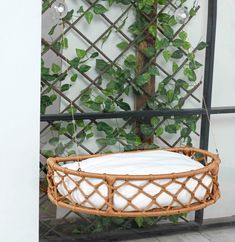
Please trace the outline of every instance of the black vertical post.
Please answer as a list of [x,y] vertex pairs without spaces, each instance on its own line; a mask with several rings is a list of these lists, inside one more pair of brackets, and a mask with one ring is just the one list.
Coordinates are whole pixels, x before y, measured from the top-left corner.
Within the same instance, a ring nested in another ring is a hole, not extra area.
[[[214,61],[215,44],[216,32],[217,7],[217,0],[208,0],[208,11],[207,34],[207,42],[208,46],[206,51],[205,64],[204,80],[203,91],[203,95],[205,103],[203,102],[202,106],[207,108],[210,114],[211,106],[213,77]],[[210,124],[207,115],[203,114],[201,120],[200,144],[200,148],[208,150],[209,136],[209,132]],[[203,216],[204,212],[203,209],[201,210],[196,211],[195,216],[195,222],[202,224],[203,222]]]

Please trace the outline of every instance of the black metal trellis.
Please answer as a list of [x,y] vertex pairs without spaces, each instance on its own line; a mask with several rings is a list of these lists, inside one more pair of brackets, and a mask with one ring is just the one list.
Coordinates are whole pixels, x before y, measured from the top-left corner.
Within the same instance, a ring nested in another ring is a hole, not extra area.
[[[213,76],[213,70],[214,56],[215,46],[216,26],[217,4],[217,0],[208,0],[208,11],[207,34],[207,42],[209,46],[206,51],[205,68],[203,94],[205,101],[203,104],[202,108],[192,109],[170,110],[143,111],[130,111],[126,112],[104,113],[77,113],[73,116],[77,120],[81,119],[94,121],[100,119],[126,118],[139,119],[144,117],[163,116],[163,117],[178,116],[201,115],[201,123],[200,144],[200,148],[208,149],[209,135],[209,124],[207,116],[207,108],[209,115],[218,114],[222,114],[235,113],[235,107],[211,107],[212,90]],[[69,114],[46,114],[41,116],[41,122],[65,121],[72,121],[72,116]],[[201,210],[196,212],[195,216],[195,220],[198,224],[202,224],[203,220],[203,210]],[[94,85],[94,80],[90,82]]]
[[[163,117],[176,116],[181,116],[202,115],[206,115],[206,112],[207,113],[205,108],[194,108],[196,109],[191,109],[163,110],[159,110],[137,111],[123,111],[111,113],[97,113],[99,112],[91,113],[78,113],[74,114],[74,119],[77,120],[91,120],[106,119],[123,118],[127,118],[132,117],[130,118],[140,119],[144,117],[163,116]],[[41,120],[42,122],[65,121],[72,121],[72,117],[71,114],[51,114],[41,115]],[[235,106],[228,106],[224,107],[211,107],[209,111],[207,112],[211,115],[216,114],[224,114],[235,113]],[[205,121],[208,122],[208,120]]]

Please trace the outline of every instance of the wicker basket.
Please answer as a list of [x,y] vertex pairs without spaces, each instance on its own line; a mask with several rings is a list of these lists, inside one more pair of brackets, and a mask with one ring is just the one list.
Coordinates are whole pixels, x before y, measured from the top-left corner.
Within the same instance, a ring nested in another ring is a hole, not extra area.
[[[186,172],[155,175],[119,175],[83,172],[84,171],[76,171],[61,167],[58,163],[62,162],[77,161],[81,161],[88,158],[101,156],[101,154],[95,155],[89,155],[73,157],[60,157],[48,159],[48,195],[50,200],[55,204],[60,207],[66,208],[76,212],[105,216],[137,217],[140,216],[166,216],[198,210],[206,207],[216,202],[220,196],[218,181],[218,173],[220,161],[219,156],[200,149],[186,147],[184,148],[172,148],[163,150],[174,152],[181,153],[190,157],[204,164],[203,168]],[[122,184],[134,186],[132,182],[141,180],[146,181],[144,186],[139,187],[135,185],[136,191],[135,195],[131,197],[126,197],[119,192],[119,187],[115,185],[117,181],[122,181]],[[116,209],[114,205],[113,200],[116,195],[121,196],[125,199],[127,206],[135,207],[135,211],[125,211],[125,209]],[[138,210],[133,201],[140,193],[151,199],[145,210]],[[162,206],[157,203],[157,197],[164,193],[171,197],[172,202],[167,206]],[[177,197],[178,194],[184,190],[190,193],[190,200],[186,204],[181,203]],[[82,194],[84,194],[84,200],[79,203],[75,203],[71,198],[71,194],[77,189]],[[153,195],[148,194],[144,191],[144,187],[150,184],[160,187],[160,191]],[[99,196],[104,200],[103,205],[98,207],[89,200],[95,194]],[[80,185],[80,183],[86,181],[92,188],[92,192],[87,196]],[[199,186],[204,187],[206,191],[204,198],[199,200],[195,194]],[[176,182],[181,186],[176,192],[171,193],[167,190],[167,186]],[[71,191],[66,186],[65,177],[69,177],[76,185]],[[187,183],[192,179],[197,183],[196,188],[192,191],[187,188]],[[67,192],[66,196],[61,195],[58,191],[58,187],[61,183],[64,186]],[[105,196],[98,190],[101,185],[107,186],[107,196]],[[211,177],[211,184],[207,187],[203,182],[204,176]],[[60,177],[60,182],[56,183],[54,179],[55,174]],[[160,184],[159,180],[168,179],[167,184]],[[93,179],[98,179],[99,183],[94,185],[90,180]],[[154,205],[155,209],[148,209]],[[182,182],[178,182],[182,178],[184,178]],[[138,152],[145,152],[143,151],[135,151]],[[74,179],[75,177],[80,179]]]

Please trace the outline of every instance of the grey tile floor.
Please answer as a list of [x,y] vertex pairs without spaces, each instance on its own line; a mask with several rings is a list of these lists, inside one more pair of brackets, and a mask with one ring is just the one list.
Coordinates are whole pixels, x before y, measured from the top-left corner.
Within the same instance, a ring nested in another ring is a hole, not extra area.
[[224,227],[220,228],[203,230],[199,232],[190,232],[182,233],[160,236],[153,238],[124,241],[121,242],[135,242],[133,241],[140,242],[235,242],[235,226],[233,227]]

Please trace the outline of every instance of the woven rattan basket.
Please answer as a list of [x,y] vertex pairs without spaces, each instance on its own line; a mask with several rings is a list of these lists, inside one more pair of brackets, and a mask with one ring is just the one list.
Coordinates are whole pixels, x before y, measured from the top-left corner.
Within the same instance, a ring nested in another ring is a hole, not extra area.
[[[186,172],[156,175],[152,174],[148,175],[127,175],[91,173],[71,170],[67,168],[61,167],[58,163],[62,162],[79,161],[93,157],[101,156],[101,154],[95,155],[89,155],[73,157],[66,157],[48,158],[48,195],[50,200],[55,204],[60,207],[66,208],[76,212],[105,216],[137,217],[138,216],[167,216],[201,209],[215,203],[220,196],[218,181],[218,173],[220,161],[218,155],[199,149],[185,147],[187,148],[177,148],[163,149],[168,151],[180,153],[190,157],[199,162],[203,163],[204,167],[199,169]],[[138,181],[142,180],[146,181],[144,186],[135,186],[137,193],[132,197],[125,197],[119,193],[118,187],[115,183],[121,180],[125,185],[129,185],[133,186],[133,181]],[[151,200],[148,206],[143,210],[139,210],[133,203],[133,199],[140,194],[143,194]],[[113,202],[114,195],[122,196],[126,201],[128,206],[133,207],[135,211],[125,211],[125,209],[116,209]],[[171,196],[172,200],[171,204],[165,207],[157,204],[157,197],[163,193],[165,193]],[[183,189],[190,193],[191,197],[187,204],[183,204],[178,200],[177,196]],[[144,191],[144,187],[150,184],[160,187],[160,192],[153,195],[148,194]],[[71,198],[71,194],[77,189],[82,194],[84,194],[84,200],[79,203],[75,203]],[[99,195],[104,201],[102,206],[97,207],[88,199],[94,194]],[[167,190],[167,186],[175,181],[181,186],[175,193],[171,193]],[[199,186],[206,188],[205,196],[200,201],[195,194]],[[89,195],[86,195],[80,183],[86,181],[93,189]],[[65,177],[69,177],[77,185],[71,191],[66,186]],[[191,178],[197,182],[196,188],[192,191],[187,188],[187,183]],[[61,195],[57,189],[59,184],[63,184],[67,192],[66,196]],[[202,181],[205,176],[209,176],[212,182],[209,187],[205,186]],[[107,197],[100,193],[99,188],[102,185],[107,186]],[[169,182],[164,185],[159,185],[158,181],[162,180],[166,178]],[[56,183],[53,178],[55,174],[60,177],[60,182]],[[91,182],[91,179],[99,179],[99,183],[95,185]],[[183,182],[179,182],[179,178],[185,178]],[[155,209],[148,209],[154,205]],[[135,151],[138,152],[145,152],[143,151]],[[84,205],[89,203],[89,206]],[[173,205],[177,203],[177,206]]]

